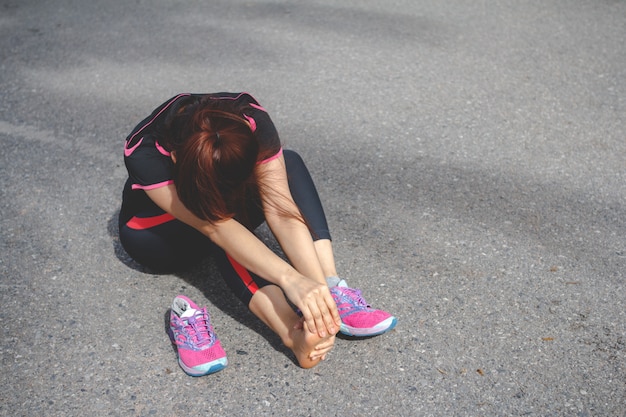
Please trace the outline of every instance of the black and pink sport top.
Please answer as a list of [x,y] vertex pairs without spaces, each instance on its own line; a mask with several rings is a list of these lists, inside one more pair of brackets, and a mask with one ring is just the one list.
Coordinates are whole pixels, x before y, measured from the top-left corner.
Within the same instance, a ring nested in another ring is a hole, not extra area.
[[261,154],[272,156],[257,163],[264,163],[279,157],[282,153],[281,143],[275,127],[266,110],[250,95],[246,93],[228,93],[198,94],[182,93],[170,99],[155,109],[152,114],[137,125],[126,139],[124,150],[124,160],[129,176],[124,192],[120,221],[124,223],[132,217],[140,213],[149,216],[155,216],[164,213],[143,191],[173,184],[173,162],[170,156],[170,151],[159,144],[157,132],[161,130],[164,122],[177,101],[185,97],[209,98],[217,100],[233,100],[238,102],[236,107],[248,107],[244,116],[250,124],[255,137],[259,142]]

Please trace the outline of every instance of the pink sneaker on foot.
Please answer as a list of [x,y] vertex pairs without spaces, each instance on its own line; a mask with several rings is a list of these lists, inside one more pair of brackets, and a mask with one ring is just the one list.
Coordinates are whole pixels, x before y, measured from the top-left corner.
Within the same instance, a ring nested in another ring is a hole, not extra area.
[[394,328],[397,322],[396,318],[390,314],[381,310],[373,309],[363,298],[360,290],[341,286],[335,286],[329,289],[337,305],[338,310],[342,323],[339,331],[344,335],[351,336],[365,337],[378,335],[386,332]]
[[179,357],[178,361],[180,366],[189,376],[201,376],[216,372],[225,368],[227,364],[226,354],[222,347],[213,330],[206,307],[200,309],[195,303],[185,296],[179,295],[173,301],[171,308],[169,332],[172,343],[176,345]]

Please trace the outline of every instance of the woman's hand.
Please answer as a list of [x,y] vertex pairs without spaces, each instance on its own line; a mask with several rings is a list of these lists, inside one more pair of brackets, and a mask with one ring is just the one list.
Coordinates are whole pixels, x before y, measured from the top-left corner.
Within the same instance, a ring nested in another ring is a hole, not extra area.
[[306,277],[303,277],[283,285],[283,290],[290,301],[296,305],[302,313],[304,322],[304,329],[317,334],[321,338],[331,335],[335,335],[339,330],[341,323],[340,317],[334,300],[331,295],[327,285],[319,283]]

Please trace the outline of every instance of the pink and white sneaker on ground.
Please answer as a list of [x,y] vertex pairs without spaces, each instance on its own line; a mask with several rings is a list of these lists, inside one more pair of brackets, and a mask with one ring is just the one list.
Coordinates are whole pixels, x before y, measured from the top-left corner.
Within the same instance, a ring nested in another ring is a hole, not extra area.
[[172,343],[176,345],[178,354],[178,361],[181,368],[190,376],[201,376],[213,373],[224,369],[227,364],[226,354],[215,334],[206,307],[200,309],[192,300],[180,294],[174,299],[171,307],[169,333]]
[[335,286],[329,289],[336,303],[341,320],[340,332],[346,336],[366,337],[379,335],[393,329],[397,323],[397,319],[393,316],[385,311],[374,309],[365,301],[361,294],[361,290],[340,286]]

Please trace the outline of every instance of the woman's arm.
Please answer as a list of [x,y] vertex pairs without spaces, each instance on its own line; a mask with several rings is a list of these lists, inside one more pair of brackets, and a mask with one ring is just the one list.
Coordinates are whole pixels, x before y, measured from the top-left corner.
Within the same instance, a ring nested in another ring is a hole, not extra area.
[[202,232],[244,267],[252,272],[281,287],[287,296],[301,311],[309,329],[318,333],[320,337],[336,333],[340,325],[340,321],[334,301],[327,287],[303,275],[273,252],[252,233],[237,221],[232,219],[212,224],[199,218],[189,211],[179,199],[174,185],[170,185],[146,191],[147,195],[161,208],[183,222]]
[[261,193],[266,221],[291,263],[300,273],[321,283],[326,283],[324,273],[317,255],[311,234],[307,226],[302,220],[297,206],[292,197],[288,183],[284,157],[282,156],[271,161],[257,166],[261,180]]

